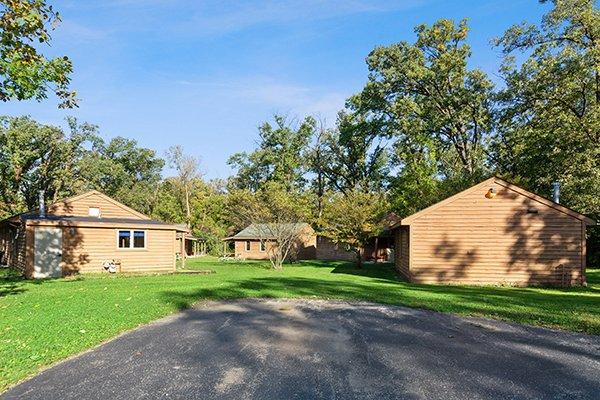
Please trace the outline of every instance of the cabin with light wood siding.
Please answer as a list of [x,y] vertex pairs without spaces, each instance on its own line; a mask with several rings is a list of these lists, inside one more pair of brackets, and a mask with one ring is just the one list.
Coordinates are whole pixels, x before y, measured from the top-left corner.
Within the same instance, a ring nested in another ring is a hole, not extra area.
[[0,222],[0,262],[20,270],[28,278],[60,277],[76,273],[105,272],[104,264],[108,261],[114,261],[119,272],[136,272],[140,273],[171,272],[175,270],[176,238],[177,227],[163,222],[151,220],[148,216],[138,212],[97,191],[90,191],[81,195],[69,198],[50,205],[44,210],[35,210],[14,216]]
[[585,284],[586,252],[586,226],[596,224],[594,220],[552,201],[496,177],[485,181],[421,211],[402,219],[394,225],[395,257],[396,270],[410,281],[419,283],[468,284],[546,285],[568,286]]

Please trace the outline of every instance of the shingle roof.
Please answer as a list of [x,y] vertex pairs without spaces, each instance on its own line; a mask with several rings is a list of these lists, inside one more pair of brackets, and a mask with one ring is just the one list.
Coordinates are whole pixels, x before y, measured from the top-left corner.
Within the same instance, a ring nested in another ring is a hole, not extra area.
[[262,223],[258,224],[252,224],[247,227],[235,235],[224,239],[227,240],[234,240],[238,239],[242,240],[249,239],[253,239],[257,240],[262,239],[269,239],[274,237],[271,233],[274,229],[279,228],[292,229],[297,232],[309,225],[306,223],[287,223],[271,224]]
[[87,222],[108,223],[130,225],[145,225],[168,226],[172,226],[175,230],[175,226],[165,222],[146,219],[124,218],[112,218],[81,216],[69,216],[47,215],[43,218],[35,214],[23,214],[19,217],[23,220],[42,221],[53,221],[76,222]]

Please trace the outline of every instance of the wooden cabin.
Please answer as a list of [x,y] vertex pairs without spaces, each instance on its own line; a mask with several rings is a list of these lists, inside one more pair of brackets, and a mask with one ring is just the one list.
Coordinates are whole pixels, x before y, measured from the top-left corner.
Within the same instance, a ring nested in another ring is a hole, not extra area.
[[503,284],[516,285],[544,285],[567,286],[584,284],[586,263],[586,226],[596,224],[594,220],[559,204],[496,177],[492,177],[466,190],[421,211],[400,220],[394,226],[396,269],[410,281],[422,283]]
[[[269,224],[252,224],[233,236],[225,238],[222,240],[234,243],[234,252],[236,258],[262,260],[269,259],[269,251],[270,247],[275,245],[275,238],[269,233],[273,230],[278,228],[269,227]],[[288,229],[296,231],[297,239],[291,257],[298,260],[316,259],[316,234],[312,227],[306,223],[291,223],[289,224],[273,224]]]
[[176,234],[178,230],[174,225],[152,220],[147,216],[132,209],[97,191],[89,192],[63,200],[44,208],[14,216],[0,222],[0,252],[2,264],[21,270],[27,278],[58,277],[81,272],[104,272],[104,262],[114,261],[119,272],[166,272],[175,271]]

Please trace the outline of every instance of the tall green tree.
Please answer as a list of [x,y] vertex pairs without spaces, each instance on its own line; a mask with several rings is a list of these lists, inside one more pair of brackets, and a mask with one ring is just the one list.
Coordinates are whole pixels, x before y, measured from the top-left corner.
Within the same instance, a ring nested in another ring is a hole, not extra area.
[[69,89],[73,64],[67,56],[48,59],[40,51],[41,45],[49,44],[51,40],[50,31],[54,29],[60,21],[60,15],[44,0],[3,0],[0,4],[0,101],[35,99],[39,101],[48,97],[48,91],[53,91],[60,101],[59,108],[70,108],[76,106],[76,93]]
[[311,117],[307,117],[297,126],[282,116],[275,115],[273,123],[266,122],[259,127],[259,135],[258,148],[250,153],[243,152],[232,155],[227,163],[237,171],[231,181],[234,188],[247,189],[256,192],[265,182],[277,182],[290,190],[301,189],[306,183],[305,174],[306,170],[305,153],[316,126],[316,121]]
[[2,117],[0,121],[0,214],[6,216],[37,207],[39,191],[43,191],[48,201],[55,201],[62,197],[73,194],[79,187],[78,162],[85,152],[84,145],[95,138],[94,128],[85,124],[80,125],[73,119],[68,120],[70,132],[66,134],[61,128],[41,124],[28,117]]
[[389,154],[390,170],[395,172],[389,179],[388,187],[393,195],[392,208],[402,216],[427,206],[481,179],[488,174],[487,163],[487,144],[493,128],[493,85],[484,72],[467,66],[471,53],[470,47],[466,42],[469,28],[464,20],[457,24],[450,20],[442,19],[429,26],[420,25],[414,29],[418,39],[413,43],[404,41],[394,44],[375,48],[366,59],[370,73],[368,82],[362,92],[349,99],[348,105],[352,113],[359,115],[363,121],[357,127],[364,134],[377,135],[387,138],[391,143]]
[[317,178],[324,179],[326,186],[342,193],[355,190],[379,192],[385,188],[388,171],[388,154],[383,138],[378,134],[378,130],[372,127],[372,123],[356,113],[350,113],[340,112],[336,129],[325,131],[319,139],[311,154],[310,162],[311,170]]
[[432,147],[430,152],[439,154],[438,163],[439,172],[443,174],[459,173],[469,178],[480,175],[484,166],[485,152],[485,141],[492,127],[492,118],[490,97],[493,85],[482,70],[468,68],[467,63],[472,51],[466,41],[468,30],[465,20],[456,25],[452,20],[441,19],[430,26],[422,25],[416,27],[417,41],[413,44],[404,41],[393,45],[377,47],[368,55],[369,80],[362,92],[349,100],[350,107],[367,115],[373,125],[378,126],[382,135],[396,138],[411,151],[412,143],[416,142],[421,146]]
[[[553,181],[562,183],[561,202],[581,212],[600,218],[600,106],[600,13],[594,0],[556,0],[540,2],[549,4],[553,7],[543,18],[539,25],[525,24],[512,26],[496,43],[504,52],[506,56],[502,71],[507,86],[498,94],[499,106],[498,133],[494,139],[494,159],[500,172],[539,193],[550,195]],[[596,230],[592,247],[600,256],[600,236]],[[521,54],[522,62],[516,63],[516,54]]]
[[172,179],[172,183],[185,210],[185,220],[189,228],[191,222],[192,214],[191,198],[196,187],[200,181],[199,162],[195,157],[185,154],[181,145],[170,147],[167,153],[167,158],[171,167],[177,171],[177,175]]
[[133,208],[141,212],[150,214],[157,200],[157,190],[160,184],[162,169],[165,163],[163,159],[158,156],[155,151],[147,148],[140,147],[136,140],[119,137],[115,137],[107,142],[98,136],[93,141],[91,148],[85,153],[79,162],[79,177],[83,183],[83,187],[89,189],[97,189]]

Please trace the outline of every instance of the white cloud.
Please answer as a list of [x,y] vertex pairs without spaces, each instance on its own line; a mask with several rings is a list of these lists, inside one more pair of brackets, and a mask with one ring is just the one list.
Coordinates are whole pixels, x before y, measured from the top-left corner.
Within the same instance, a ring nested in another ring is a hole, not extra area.
[[255,76],[235,80],[231,79],[226,81],[196,81],[188,79],[177,79],[174,83],[188,88],[195,87],[197,93],[202,93],[201,97],[208,97],[231,103],[237,106],[259,106],[270,110],[274,113],[279,113],[296,117],[303,117],[307,115],[315,115],[324,120],[330,125],[334,123],[338,112],[344,107],[345,100],[352,93],[345,93],[329,88],[296,84],[265,77]]
[[[202,1],[188,0],[106,0],[102,1],[86,3],[66,1],[64,6],[72,10],[85,8],[100,10],[108,15],[120,16],[128,15],[132,18],[119,18],[118,30],[126,31],[133,30],[156,31],[163,33],[193,35],[204,37],[218,36],[241,31],[258,25],[277,25],[328,19],[363,13],[377,13],[403,10],[421,6],[431,0],[408,0],[396,1],[374,0],[282,0],[244,1],[206,0]],[[178,21],[165,26],[163,22],[166,15],[177,16]]]
[[57,30],[58,35],[69,39],[70,42],[83,42],[100,41],[106,39],[114,31],[108,30],[98,29],[75,22],[73,19],[66,19],[62,21]]
[[213,36],[240,31],[257,25],[270,24],[276,25],[327,19],[362,13],[376,13],[410,8],[423,4],[423,0],[390,1],[372,0],[356,0],[352,1],[344,0],[295,0],[277,1],[267,1],[223,2],[219,1],[215,3],[205,2],[205,6],[190,15],[190,19],[181,23],[180,27],[186,30],[193,28],[195,33],[200,35]]

